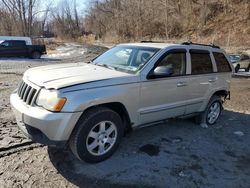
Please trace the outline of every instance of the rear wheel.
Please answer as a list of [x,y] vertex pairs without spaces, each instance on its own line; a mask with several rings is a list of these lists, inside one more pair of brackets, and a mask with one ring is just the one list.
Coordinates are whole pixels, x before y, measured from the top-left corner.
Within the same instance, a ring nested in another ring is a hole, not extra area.
[[250,63],[245,70],[245,72],[249,72],[250,68]]
[[117,148],[121,140],[124,130],[123,122],[118,114],[108,108],[100,107],[101,108],[96,108],[89,111],[80,119],[78,123],[76,128],[72,134],[70,141],[70,147],[73,153],[81,160],[88,162],[99,162],[105,160],[113,154]]
[[215,124],[219,117],[223,108],[222,103],[221,97],[216,95],[214,95],[210,100],[206,108],[206,110],[196,117],[196,123],[200,124],[204,124],[211,125]]
[[33,52],[31,56],[33,60],[34,59],[40,59],[41,55],[41,53],[36,51],[34,52]]
[[207,124],[211,125],[215,124],[221,113],[222,105],[221,107],[221,103],[218,99],[217,101],[215,101],[212,103],[208,109],[208,111],[206,115],[206,120]]

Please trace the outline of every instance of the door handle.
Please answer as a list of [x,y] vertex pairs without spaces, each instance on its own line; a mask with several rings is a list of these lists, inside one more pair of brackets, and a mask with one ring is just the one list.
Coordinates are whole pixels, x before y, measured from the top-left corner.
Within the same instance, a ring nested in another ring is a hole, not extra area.
[[216,82],[217,78],[212,78],[207,81],[211,83]]
[[178,84],[177,82],[177,87],[182,87],[187,86],[187,83],[185,82],[179,82]]

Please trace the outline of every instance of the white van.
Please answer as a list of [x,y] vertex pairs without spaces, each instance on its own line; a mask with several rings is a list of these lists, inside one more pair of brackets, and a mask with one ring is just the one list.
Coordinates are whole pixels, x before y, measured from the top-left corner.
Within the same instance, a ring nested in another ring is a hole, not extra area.
[[32,41],[30,37],[26,37],[14,36],[0,36],[0,41],[11,40],[22,40],[26,42],[26,45],[32,45]]

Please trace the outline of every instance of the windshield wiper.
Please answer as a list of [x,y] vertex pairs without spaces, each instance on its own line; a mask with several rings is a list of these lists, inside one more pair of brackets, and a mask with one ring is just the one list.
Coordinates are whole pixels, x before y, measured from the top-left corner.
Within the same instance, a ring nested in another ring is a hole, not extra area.
[[93,64],[93,62],[94,61],[90,60],[86,63],[89,64]]
[[104,67],[112,70],[116,70],[117,69],[113,67],[106,64],[95,64],[95,65]]

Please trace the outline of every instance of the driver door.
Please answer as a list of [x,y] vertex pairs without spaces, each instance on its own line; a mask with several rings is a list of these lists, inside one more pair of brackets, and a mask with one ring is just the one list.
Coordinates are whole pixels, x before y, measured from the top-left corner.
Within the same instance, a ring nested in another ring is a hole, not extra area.
[[10,41],[3,41],[5,42],[1,43],[0,48],[0,57],[10,57],[11,55],[11,46]]
[[185,114],[185,104],[188,96],[187,91],[188,79],[186,75],[187,63],[187,57],[185,49],[179,49],[177,50],[169,51],[164,54],[159,59],[155,64],[151,72],[152,73],[156,67],[161,66],[168,66],[172,67],[174,71],[172,75],[169,75],[165,77],[157,78],[147,78],[141,82],[141,96],[139,112],[140,116],[140,124],[143,124],[156,121],[163,120],[169,118],[180,116]]

